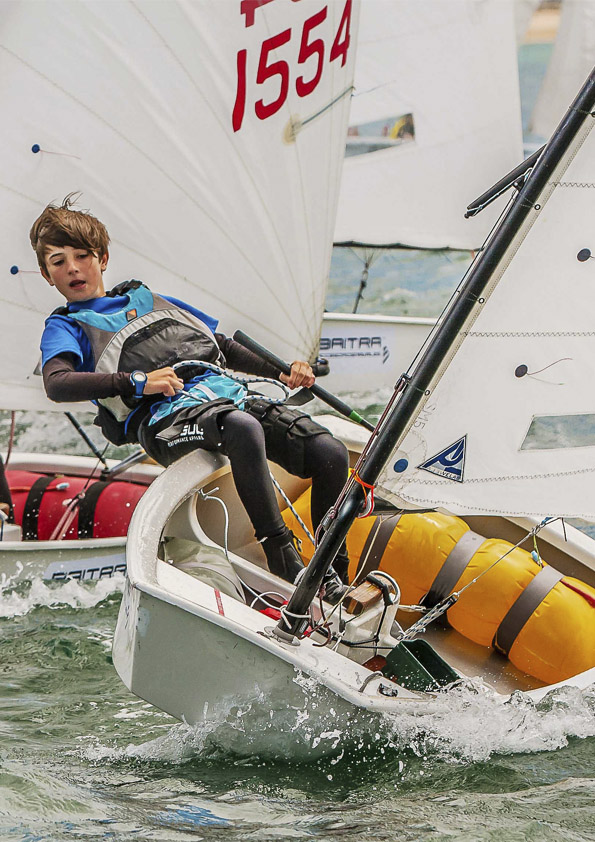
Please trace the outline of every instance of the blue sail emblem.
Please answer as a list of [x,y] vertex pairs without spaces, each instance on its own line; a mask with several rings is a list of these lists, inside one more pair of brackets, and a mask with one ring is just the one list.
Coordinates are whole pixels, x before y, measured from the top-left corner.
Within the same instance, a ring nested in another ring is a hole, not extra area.
[[444,478],[459,482],[463,482],[464,478],[464,469],[466,450],[466,435],[417,467],[438,475]]

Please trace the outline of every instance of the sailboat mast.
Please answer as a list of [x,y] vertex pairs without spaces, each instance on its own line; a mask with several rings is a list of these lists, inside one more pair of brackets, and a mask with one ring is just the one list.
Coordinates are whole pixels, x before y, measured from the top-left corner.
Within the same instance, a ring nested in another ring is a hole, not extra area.
[[[433,379],[469,318],[484,304],[483,296],[508,249],[530,213],[540,213],[538,198],[586,120],[595,118],[595,68],[591,73],[550,140],[512,206],[489,241],[486,249],[474,265],[446,317],[436,330],[394,408],[384,421],[358,473],[364,483],[373,485],[398,442],[406,432]],[[303,633],[307,625],[309,607],[319,588],[325,573],[340,548],[351,525],[361,509],[363,500],[362,486],[354,483],[343,499],[336,516],[325,533],[287,607],[285,615],[274,631],[281,639],[290,639]]]

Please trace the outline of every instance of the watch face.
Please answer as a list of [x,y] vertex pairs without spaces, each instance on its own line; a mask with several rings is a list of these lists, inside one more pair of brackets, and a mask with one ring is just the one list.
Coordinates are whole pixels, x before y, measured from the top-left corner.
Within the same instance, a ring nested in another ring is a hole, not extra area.
[[136,372],[133,374],[133,378],[137,383],[141,383],[146,381],[146,374],[142,372]]

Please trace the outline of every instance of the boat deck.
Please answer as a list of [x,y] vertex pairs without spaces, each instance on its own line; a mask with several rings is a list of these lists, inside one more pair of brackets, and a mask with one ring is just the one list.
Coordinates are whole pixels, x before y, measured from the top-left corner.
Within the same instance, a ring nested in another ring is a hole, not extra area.
[[[544,683],[519,670],[504,656],[490,647],[482,646],[466,638],[451,627],[435,623],[426,630],[423,638],[429,644],[458,672],[470,678],[481,677],[482,681],[500,693],[509,694],[516,690],[525,691],[543,687]],[[418,616],[400,611],[397,615],[397,621],[406,629]]]

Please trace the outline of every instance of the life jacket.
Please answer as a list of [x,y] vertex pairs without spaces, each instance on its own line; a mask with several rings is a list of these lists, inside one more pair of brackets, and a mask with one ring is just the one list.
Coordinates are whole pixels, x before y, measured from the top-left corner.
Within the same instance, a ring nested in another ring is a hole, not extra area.
[[[199,359],[225,367],[225,359],[212,332],[202,320],[151,291],[139,281],[132,280],[118,285],[107,293],[109,297],[126,295],[129,302],[116,312],[102,313],[83,308],[71,312],[68,306],[57,309],[53,314],[66,316],[79,324],[89,340],[94,360],[94,372],[109,373],[139,370],[147,373],[189,359]],[[136,430],[147,409],[160,396],[152,396],[139,400],[132,397],[116,396],[97,400],[98,414],[95,422],[109,440],[116,444],[136,441]],[[184,372],[182,379],[188,379],[200,373],[195,370]],[[131,424],[133,414],[137,423]]]

